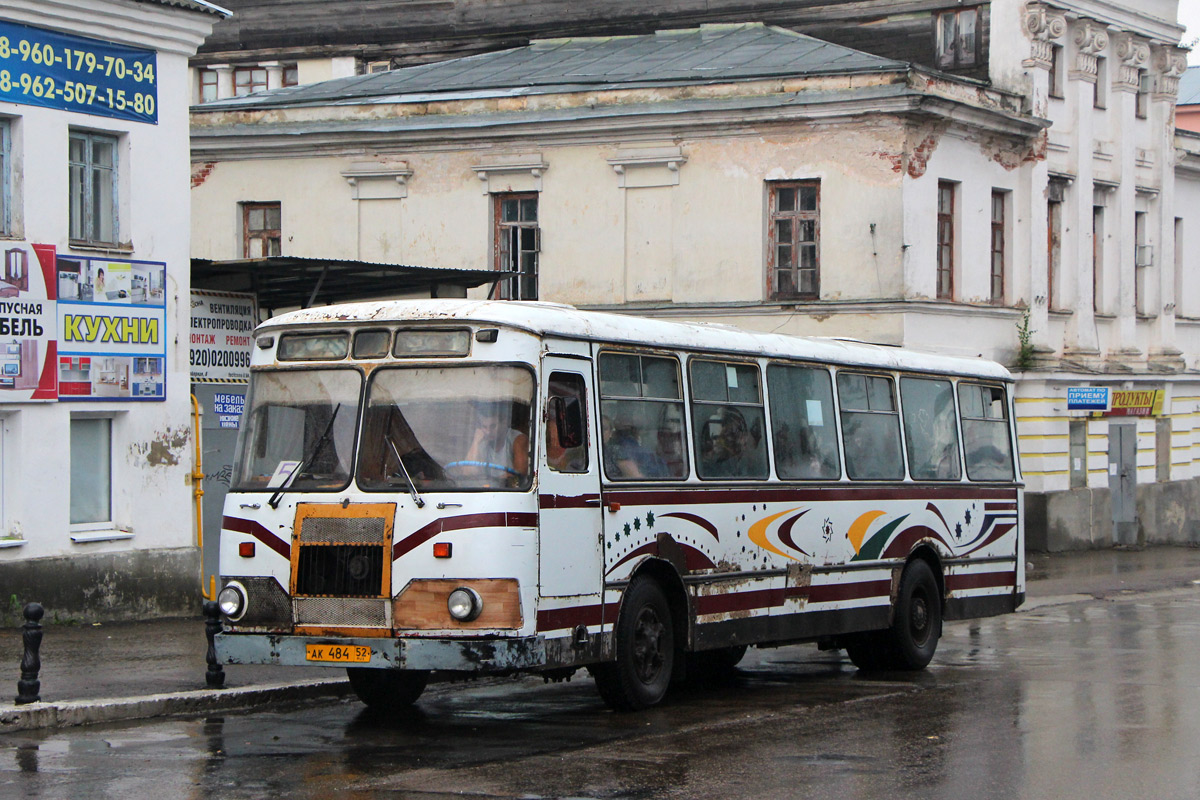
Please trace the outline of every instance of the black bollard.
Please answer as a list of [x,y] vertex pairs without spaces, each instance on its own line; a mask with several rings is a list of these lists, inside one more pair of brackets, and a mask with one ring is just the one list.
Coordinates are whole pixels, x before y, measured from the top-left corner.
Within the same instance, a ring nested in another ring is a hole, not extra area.
[[39,603],[30,603],[24,606],[23,613],[26,621],[23,626],[23,637],[24,651],[20,666],[22,676],[18,682],[18,694],[14,702],[19,705],[40,702],[40,682],[38,678],[41,664],[39,651],[43,635],[43,628],[40,622],[44,615],[44,609]]
[[207,662],[206,683],[209,688],[224,688],[225,674],[222,666],[218,661],[215,648],[215,635],[222,630],[219,606],[215,601],[206,601],[203,606],[207,640]]

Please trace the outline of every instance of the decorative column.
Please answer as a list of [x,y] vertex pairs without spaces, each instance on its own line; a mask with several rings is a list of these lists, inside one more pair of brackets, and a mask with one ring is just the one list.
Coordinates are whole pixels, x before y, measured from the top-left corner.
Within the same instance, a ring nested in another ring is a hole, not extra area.
[[[1035,353],[1052,356],[1058,345],[1052,341],[1048,314],[1050,290],[1049,283],[1048,222],[1046,201],[1049,179],[1049,166],[1045,156],[1048,140],[1048,129],[1039,132],[1036,147],[1041,157],[1028,161],[1023,168],[1026,176],[1017,195],[1019,206],[1016,217],[1027,221],[1029,235],[1017,237],[1023,243],[1020,250],[1028,269],[1026,281],[1032,337]],[[1065,18],[1039,3],[1031,3],[1025,8],[1024,29],[1030,40],[1030,56],[1022,61],[1030,79],[1030,105],[1033,116],[1049,119],[1051,70],[1054,66],[1053,52],[1056,42],[1066,34],[1067,26]]]
[[217,99],[224,99],[234,96],[234,82],[233,78],[234,68],[231,64],[220,64],[218,65],[211,65],[210,68],[217,72]]
[[1150,59],[1155,75],[1149,119],[1154,131],[1153,146],[1157,151],[1154,160],[1160,171],[1160,189],[1157,224],[1155,231],[1157,242],[1155,264],[1157,271],[1158,302],[1153,310],[1157,316],[1151,338],[1149,360],[1160,369],[1178,372],[1185,370],[1186,364],[1176,340],[1176,280],[1175,225],[1176,207],[1175,174],[1177,156],[1174,144],[1175,128],[1175,111],[1180,77],[1187,68],[1186,50],[1173,46],[1152,46]]
[[1064,252],[1063,270],[1074,275],[1078,301],[1068,329],[1068,343],[1064,350],[1067,355],[1091,360],[1100,354],[1094,312],[1095,306],[1093,272],[1094,137],[1093,132],[1094,94],[1098,67],[1096,55],[1108,45],[1108,36],[1102,27],[1089,20],[1078,20],[1073,24],[1075,52],[1064,93],[1072,122],[1072,136],[1069,159],[1076,177],[1075,189],[1070,195],[1064,215],[1065,226],[1074,232],[1073,264],[1069,263]]
[[267,90],[282,88],[283,64],[278,61],[272,61],[270,62],[263,62],[258,65],[266,69],[267,76]]

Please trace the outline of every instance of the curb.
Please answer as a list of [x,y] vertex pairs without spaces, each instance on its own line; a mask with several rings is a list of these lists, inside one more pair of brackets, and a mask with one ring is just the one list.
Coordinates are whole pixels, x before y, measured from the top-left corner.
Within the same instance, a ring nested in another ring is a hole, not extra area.
[[42,702],[19,706],[7,704],[0,705],[0,733],[76,726],[106,722],[126,721],[173,715],[244,709],[261,705],[267,702],[283,702],[346,696],[352,693],[347,680],[315,680],[295,683],[262,685],[225,689],[209,689],[150,695],[137,698],[111,698],[48,703]]

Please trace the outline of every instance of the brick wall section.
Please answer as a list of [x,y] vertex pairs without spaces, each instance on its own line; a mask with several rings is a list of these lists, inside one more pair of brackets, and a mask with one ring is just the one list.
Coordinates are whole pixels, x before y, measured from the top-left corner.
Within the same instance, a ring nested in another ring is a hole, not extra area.
[[195,188],[202,185],[215,168],[217,162],[207,162],[202,164],[197,164],[192,166],[191,183],[191,188]]

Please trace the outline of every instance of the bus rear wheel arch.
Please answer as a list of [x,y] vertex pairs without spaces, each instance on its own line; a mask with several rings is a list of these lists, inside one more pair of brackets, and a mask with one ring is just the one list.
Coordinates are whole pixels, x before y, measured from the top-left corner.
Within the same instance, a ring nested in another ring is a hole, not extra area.
[[856,634],[843,641],[851,661],[860,669],[867,671],[913,671],[923,669],[932,660],[942,631],[943,609],[940,582],[934,568],[927,559],[918,556],[911,559],[902,571],[891,623],[887,629]]

